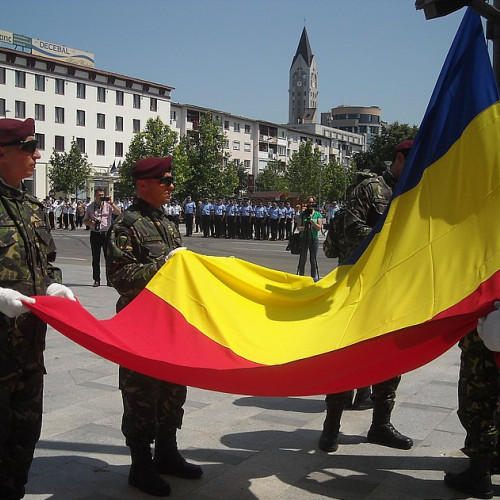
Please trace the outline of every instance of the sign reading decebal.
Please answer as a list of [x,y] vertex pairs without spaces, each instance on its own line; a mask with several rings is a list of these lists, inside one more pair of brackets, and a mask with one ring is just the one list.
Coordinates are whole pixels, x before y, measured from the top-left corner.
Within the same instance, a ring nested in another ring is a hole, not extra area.
[[32,39],[32,54],[52,58],[70,63],[90,67],[94,67],[94,54],[88,52],[75,49],[58,44],[37,39]]

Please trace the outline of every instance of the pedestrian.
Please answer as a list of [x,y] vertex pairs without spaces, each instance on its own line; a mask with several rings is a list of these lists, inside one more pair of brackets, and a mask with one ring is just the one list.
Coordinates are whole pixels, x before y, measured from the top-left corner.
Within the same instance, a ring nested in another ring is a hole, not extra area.
[[448,472],[445,476],[445,482],[449,487],[477,498],[493,498],[493,489],[491,479],[492,472],[498,473],[500,469],[500,424],[498,420],[500,376],[499,366],[500,358],[500,313],[498,309],[500,302],[496,302],[494,311],[485,318],[479,320],[477,329],[466,335],[459,343],[461,354],[460,372],[458,386],[458,417],[466,432],[466,437],[462,452],[469,457],[469,467],[460,473]]
[[[171,192],[174,188],[171,172],[172,157],[162,158],[146,158],[138,161],[132,169],[131,174],[135,184],[136,194],[131,206],[115,221],[109,240],[107,266],[109,279],[120,295],[116,306],[119,311],[134,299],[163,265],[169,253],[183,244],[178,229],[166,216],[160,207],[169,201]],[[160,474],[170,474],[185,478],[200,478],[203,470],[197,465],[188,463],[180,454],[177,447],[176,434],[181,427],[187,387],[156,379],[120,366],[119,376],[124,408],[122,423],[122,430],[131,453],[132,463],[128,477],[129,484],[148,494],[166,497],[170,492],[170,486]],[[154,441],[155,445],[154,460],[151,454],[151,445]]]
[[195,218],[195,233],[201,232],[202,230],[202,215],[201,210],[202,202],[198,201],[196,205]]
[[307,259],[307,255],[309,252],[310,268],[311,266],[310,275],[315,281],[319,281],[319,273],[317,261],[317,257],[319,246],[319,233],[322,227],[322,216],[320,212],[316,210],[316,201],[313,195],[307,198],[307,205],[305,210],[303,210],[298,220],[298,230],[300,235],[301,245],[301,249],[298,266],[298,274],[303,276],[305,273],[305,267]]
[[92,253],[93,287],[100,286],[101,277],[100,262],[101,250],[105,259],[107,249],[106,242],[106,234],[112,223],[112,213],[119,215],[120,211],[109,197],[106,197],[103,188],[96,188],[94,202],[89,204],[86,210],[83,223],[91,229],[90,237],[91,253]]
[[191,236],[193,232],[193,222],[196,210],[196,203],[192,199],[191,195],[188,195],[185,200],[183,206],[184,217],[185,225],[185,231],[186,229],[185,235],[187,238]]
[[202,226],[203,236],[205,238],[209,237],[210,233],[210,229],[211,219],[213,215],[213,205],[209,201],[208,197],[205,197],[200,208],[201,214],[201,222]]
[[35,124],[32,118],[23,121],[15,119],[0,119],[0,217],[2,221],[0,260],[0,499],[5,500],[17,500],[23,498],[35,447],[41,432],[44,365],[43,353],[45,345],[46,324],[24,306],[36,300],[29,296],[48,295],[64,297],[74,300],[74,296],[70,289],[60,284],[61,272],[51,264],[55,260],[56,250],[43,204],[36,198],[28,193],[22,181],[33,176],[37,161],[41,158],[35,137]]
[[[347,204],[349,209],[343,230],[348,238],[348,242],[351,246],[350,252],[357,247],[370,232],[383,213],[392,195],[393,190],[404,168],[407,156],[413,144],[413,140],[408,140],[398,144],[395,148],[391,167],[380,176],[373,176],[364,180],[355,187]],[[410,438],[399,433],[391,423],[390,419],[395,402],[397,388],[401,379],[400,375],[389,380],[373,385],[371,397],[373,404],[373,410],[372,423],[367,435],[368,442],[399,449],[409,449],[413,446],[413,442]],[[341,417],[352,396],[350,391],[326,395],[326,416],[318,445],[321,450],[328,452],[335,452],[338,448]]]
[[80,229],[83,225],[83,220],[85,213],[86,208],[84,204],[81,200],[77,202],[76,214],[75,215],[76,227],[80,227]]

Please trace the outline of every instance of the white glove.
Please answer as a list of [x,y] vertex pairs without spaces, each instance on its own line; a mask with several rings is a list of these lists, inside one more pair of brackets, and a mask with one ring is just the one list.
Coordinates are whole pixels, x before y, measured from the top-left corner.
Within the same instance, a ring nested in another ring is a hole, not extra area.
[[477,330],[480,337],[488,349],[495,352],[500,352],[500,301],[496,301],[494,304],[495,310],[486,316],[478,320]]
[[33,298],[28,297],[14,290],[6,288],[0,288],[0,312],[8,317],[13,318],[21,314],[25,313],[29,311],[23,304],[23,301],[27,303],[33,304],[37,301]]
[[61,284],[57,283],[53,283],[49,285],[46,291],[46,295],[51,296],[55,296],[69,299],[75,301],[75,297],[71,289]]
[[176,252],[184,250],[187,250],[187,247],[179,247],[169,252],[170,253],[166,256],[165,261],[166,263]]

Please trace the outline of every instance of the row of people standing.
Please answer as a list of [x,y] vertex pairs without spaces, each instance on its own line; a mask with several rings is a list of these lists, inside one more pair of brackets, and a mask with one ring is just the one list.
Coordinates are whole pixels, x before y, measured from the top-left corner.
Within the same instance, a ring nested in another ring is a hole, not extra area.
[[212,237],[219,238],[269,240],[273,241],[289,239],[297,223],[297,218],[300,211],[300,205],[293,209],[289,201],[267,201],[259,200],[253,203],[248,199],[241,200],[231,199],[227,201],[220,197],[213,201],[205,198],[195,206],[193,202],[190,196],[183,205],[186,216],[186,236],[190,236],[193,232],[193,213],[197,232],[201,229],[205,238]]

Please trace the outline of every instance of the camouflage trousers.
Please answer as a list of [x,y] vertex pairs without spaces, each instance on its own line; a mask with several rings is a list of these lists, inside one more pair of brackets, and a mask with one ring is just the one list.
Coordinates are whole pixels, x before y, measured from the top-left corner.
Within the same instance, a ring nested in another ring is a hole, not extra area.
[[[375,404],[378,402],[393,401],[395,400],[396,392],[398,386],[401,380],[401,376],[398,376],[372,386],[372,395],[371,397]],[[326,402],[341,408],[345,408],[349,402],[352,396],[350,391],[346,391],[343,392],[326,395]]]
[[11,492],[21,490],[27,482],[29,469],[31,465],[36,444],[40,436],[42,416],[43,377],[44,373],[43,364],[38,360],[30,362],[25,362],[22,367],[13,370],[9,373],[4,371],[0,375],[0,498],[7,498]]
[[184,411],[182,407],[185,403],[188,387],[153,378],[125,368],[120,366],[119,373],[119,387],[122,393],[123,406],[122,431],[126,439],[127,446],[137,446],[141,447],[148,446],[171,428],[181,428]]
[[459,409],[457,413],[461,423],[466,431],[465,445],[462,450],[468,457],[494,457],[497,451],[498,439],[500,427],[498,419],[498,409],[500,390],[500,373],[494,359],[494,354],[487,349],[475,330],[468,334],[458,343],[462,352],[458,390]]

